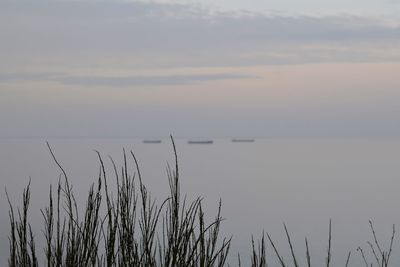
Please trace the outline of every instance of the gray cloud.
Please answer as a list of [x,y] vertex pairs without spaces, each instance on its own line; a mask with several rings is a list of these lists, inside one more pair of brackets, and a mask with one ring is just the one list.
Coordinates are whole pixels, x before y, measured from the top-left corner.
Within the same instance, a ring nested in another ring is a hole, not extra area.
[[400,27],[388,26],[381,21],[372,19],[347,16],[315,17],[299,16],[267,16],[256,14],[212,13],[207,10],[188,5],[128,2],[78,1],[37,1],[33,2],[17,1],[1,1],[0,6],[0,31],[2,38],[0,45],[1,69],[6,69],[10,66],[33,65],[38,63],[49,64],[66,64],[82,66],[97,64],[112,64],[116,62],[138,67],[198,66],[272,64],[338,61],[355,61],[400,60],[398,50],[400,39]]
[[235,74],[224,73],[220,74],[196,75],[183,75],[153,76],[155,75],[147,76],[134,76],[112,77],[86,76],[75,76],[63,77],[56,80],[62,83],[67,84],[89,86],[110,86],[115,87],[138,86],[154,86],[177,85],[182,85],[195,83],[208,81],[229,80],[233,79],[254,78],[254,76],[247,75],[241,74]]
[[253,78],[257,78],[253,75],[230,73],[203,74],[187,75],[141,75],[119,76],[93,76],[85,75],[75,76],[58,73],[45,72],[29,73],[24,73],[0,73],[0,83],[18,82],[49,81],[71,85],[78,85],[90,87],[107,87],[152,86],[181,85],[191,84],[200,82],[224,80]]
[[23,72],[14,72],[12,73],[0,73],[0,83],[19,82],[23,82],[40,81],[49,80],[57,77],[61,73],[47,72],[29,72],[31,73]]

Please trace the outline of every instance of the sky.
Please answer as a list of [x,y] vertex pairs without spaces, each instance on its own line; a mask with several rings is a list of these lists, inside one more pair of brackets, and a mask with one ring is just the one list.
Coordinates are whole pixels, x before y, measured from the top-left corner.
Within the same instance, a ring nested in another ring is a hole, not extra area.
[[[279,14],[305,14],[321,16],[322,15],[336,15],[341,13],[344,14],[365,16],[374,15],[397,15],[399,10],[399,0],[355,0],[351,1],[341,0],[296,0],[298,1],[290,0],[250,0],[246,1],[240,0],[186,0],[176,1],[166,0],[164,1],[156,1],[160,3],[179,3],[183,4],[188,3],[222,11],[235,11],[240,10],[260,13]],[[151,1],[142,1],[146,3]]]
[[134,1],[60,1],[37,0],[9,1],[0,1],[0,137],[160,137],[172,134],[178,137],[378,137],[397,137],[400,133],[400,17],[400,1],[394,0],[323,0],[272,0]]

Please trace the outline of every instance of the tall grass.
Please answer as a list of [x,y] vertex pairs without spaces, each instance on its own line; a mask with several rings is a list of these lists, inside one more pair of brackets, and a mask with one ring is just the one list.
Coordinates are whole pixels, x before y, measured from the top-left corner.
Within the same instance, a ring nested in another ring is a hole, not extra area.
[[[220,238],[221,214],[221,202],[215,218],[210,223],[206,222],[200,197],[191,202],[181,196],[177,155],[175,145],[172,139],[176,165],[172,167],[168,166],[169,197],[159,204],[154,201],[143,181],[137,160],[133,153],[123,153],[124,161],[119,171],[114,161],[110,158],[114,171],[115,180],[117,185],[116,194],[109,189],[105,165],[99,152],[100,171],[97,183],[90,187],[83,216],[79,213],[78,204],[66,173],[48,144],[49,152],[62,173],[55,193],[50,186],[48,207],[42,210],[44,225],[43,233],[46,241],[44,250],[46,266],[188,266],[225,266],[230,246],[231,238]],[[28,220],[28,212],[30,196],[30,183],[23,193],[22,212],[18,208],[17,217],[7,194],[10,208],[9,212],[11,229],[9,266],[38,266],[34,238]],[[130,173],[128,169],[128,156],[133,160],[137,172]]]
[[[96,151],[100,165],[97,182],[90,187],[83,215],[81,213],[66,172],[58,161],[49,144],[48,148],[61,174],[55,191],[50,185],[48,206],[41,210],[44,222],[43,232],[45,241],[43,250],[45,254],[38,257],[49,267],[102,266],[142,266],[179,267],[184,266],[215,267],[230,266],[227,261],[231,243],[231,237],[221,237],[221,200],[218,205],[218,211],[213,220],[206,222],[201,196],[189,202],[186,197],[181,195],[178,159],[174,141],[171,137],[175,159],[173,166],[168,165],[167,172],[169,187],[169,196],[158,204],[152,197],[143,181],[138,162],[133,152],[123,151],[123,163],[119,167],[110,156],[109,160],[112,166],[117,190],[111,190],[108,185],[109,180],[104,161],[100,153]],[[260,240],[251,239],[251,256],[244,266],[260,267],[271,266],[276,262],[282,267],[291,266],[350,266],[351,251],[347,255],[344,262],[332,263],[332,224],[330,220],[329,225],[327,251],[325,263],[316,265],[312,260],[307,238],[305,238],[305,257],[298,258],[287,225],[283,225],[287,240],[290,259],[284,258],[269,234],[262,234]],[[22,208],[15,210],[6,191],[9,208],[10,231],[9,240],[10,250],[8,264],[11,267],[39,266],[34,237],[28,218],[30,195],[30,181],[23,193]],[[385,250],[379,242],[371,221],[370,225],[373,241],[366,242],[373,258],[368,258],[362,247],[356,248],[366,267],[372,266],[389,267],[395,234],[394,224],[388,248]],[[276,259],[266,259],[267,243]],[[128,162],[132,162],[135,168],[133,172],[129,171]],[[242,266],[242,256],[238,255],[237,265]]]

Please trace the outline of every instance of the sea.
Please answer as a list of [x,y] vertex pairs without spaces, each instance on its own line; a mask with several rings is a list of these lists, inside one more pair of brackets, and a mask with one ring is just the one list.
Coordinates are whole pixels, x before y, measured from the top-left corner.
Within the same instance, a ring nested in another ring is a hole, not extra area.
[[[344,266],[349,251],[351,251],[350,266],[365,266],[357,247],[363,248],[369,262],[376,263],[367,242],[375,243],[368,221],[372,222],[382,249],[389,249],[393,224],[400,226],[400,139],[394,138],[255,138],[253,142],[232,142],[232,138],[206,138],[214,142],[187,143],[194,138],[175,138],[181,184],[181,194],[189,200],[202,196],[204,210],[208,219],[213,219],[218,210],[218,202],[222,200],[222,236],[233,237],[229,260],[231,266],[237,266],[237,254],[241,255],[242,266],[250,266],[251,239],[254,238],[256,246],[263,233],[270,235],[288,265],[293,264],[283,225],[285,223],[291,236],[295,252],[301,261],[301,266],[305,265],[305,236],[308,240],[313,266],[323,266],[327,257],[329,222],[332,221],[332,257],[331,266]],[[120,166],[123,162],[123,148],[128,156],[128,162],[131,173],[136,172],[130,152],[134,153],[138,161],[142,178],[152,197],[157,203],[161,203],[168,195],[167,165],[174,166],[175,162],[173,146],[170,138],[162,138],[160,142],[144,142],[143,138],[33,138],[0,138],[0,266],[6,266],[9,252],[9,208],[5,192],[14,206],[21,205],[21,195],[26,185],[31,181],[31,201],[29,216],[33,231],[38,240],[37,249],[39,254],[43,254],[41,246],[43,218],[40,211],[47,206],[50,184],[55,188],[62,173],[53,160],[46,143],[50,145],[57,159],[66,171],[78,202],[84,205],[90,185],[98,180],[99,173],[99,161],[96,151],[100,152],[105,163],[109,183],[115,186],[115,178],[109,156]],[[396,233],[393,246],[392,263],[400,262],[400,236]],[[270,266],[279,266],[271,245],[267,242],[267,256]]]

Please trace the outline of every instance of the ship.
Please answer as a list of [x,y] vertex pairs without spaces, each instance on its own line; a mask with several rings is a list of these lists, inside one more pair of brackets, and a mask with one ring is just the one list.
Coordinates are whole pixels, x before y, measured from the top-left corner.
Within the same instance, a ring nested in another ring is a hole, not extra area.
[[143,140],[143,143],[148,144],[159,144],[163,142],[160,140]]
[[213,144],[213,140],[190,140],[189,139],[188,144]]
[[232,139],[232,142],[237,143],[251,143],[256,141],[253,139],[240,139],[234,138],[236,139]]

